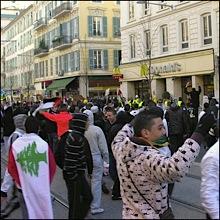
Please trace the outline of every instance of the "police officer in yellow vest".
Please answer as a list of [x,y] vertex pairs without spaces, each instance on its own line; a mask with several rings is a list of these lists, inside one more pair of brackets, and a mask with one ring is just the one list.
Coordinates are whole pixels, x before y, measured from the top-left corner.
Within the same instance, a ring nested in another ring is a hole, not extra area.
[[182,97],[179,97],[177,104],[180,108],[181,107],[183,100],[182,102]]
[[133,105],[137,104],[139,108],[139,104],[141,101],[138,96],[139,95],[136,95],[134,101],[133,99],[132,105]]

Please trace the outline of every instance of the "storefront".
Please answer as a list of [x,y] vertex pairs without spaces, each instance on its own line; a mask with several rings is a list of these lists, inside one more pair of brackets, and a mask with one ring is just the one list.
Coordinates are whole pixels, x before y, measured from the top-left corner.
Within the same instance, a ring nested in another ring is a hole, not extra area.
[[[202,90],[200,97],[202,101],[203,95],[214,94],[217,89],[214,84],[215,78],[216,77],[214,65],[214,53],[213,49],[207,49],[203,50],[185,53],[177,54],[159,58],[155,58],[151,60],[150,73],[155,75],[154,79],[151,84],[152,95],[153,93],[158,98],[162,98],[163,91],[168,91],[173,98],[183,97],[185,101],[187,97],[184,93],[184,89],[187,82],[191,82],[192,86],[198,90],[198,86],[201,86]],[[146,95],[148,90],[146,81],[146,77],[141,76],[140,71],[141,67],[139,63],[135,62],[121,65],[121,71],[124,77],[121,81],[122,83],[120,88],[125,97],[128,98],[134,97],[136,94],[140,96]]]

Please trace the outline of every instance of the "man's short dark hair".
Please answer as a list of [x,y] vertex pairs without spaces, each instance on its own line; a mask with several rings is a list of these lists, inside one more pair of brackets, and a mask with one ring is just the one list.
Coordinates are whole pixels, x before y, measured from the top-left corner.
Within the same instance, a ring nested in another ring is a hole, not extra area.
[[26,133],[36,133],[37,135],[39,128],[39,121],[37,120],[38,119],[32,116],[28,116],[25,122],[25,127]]
[[68,110],[68,105],[66,103],[62,103],[59,108],[60,113],[61,112],[64,112]]
[[117,114],[116,110],[112,107],[107,106],[105,109],[105,112],[112,112],[115,116]]
[[141,136],[141,132],[143,128],[144,129],[151,130],[152,127],[154,123],[153,124],[153,119],[157,118],[161,118],[161,112],[157,110],[158,111],[146,110],[139,113],[139,114],[135,116],[133,123],[134,135],[137,136]]

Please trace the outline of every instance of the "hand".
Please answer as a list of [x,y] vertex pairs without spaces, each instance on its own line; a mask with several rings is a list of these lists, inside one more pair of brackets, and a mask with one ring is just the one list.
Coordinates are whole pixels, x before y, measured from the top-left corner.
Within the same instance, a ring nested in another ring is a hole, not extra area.
[[216,121],[213,113],[205,113],[201,118],[195,130],[195,132],[199,133],[205,137],[208,133],[210,129],[214,125]]

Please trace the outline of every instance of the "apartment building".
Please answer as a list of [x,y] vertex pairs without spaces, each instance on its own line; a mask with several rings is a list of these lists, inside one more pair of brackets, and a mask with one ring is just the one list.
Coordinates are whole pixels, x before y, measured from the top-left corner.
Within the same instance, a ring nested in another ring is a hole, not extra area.
[[[149,73],[154,76],[151,86],[152,94],[161,99],[164,91],[168,91],[175,99],[181,96],[186,100],[186,96],[184,93],[184,87],[189,80],[194,88],[198,89],[199,84],[202,89],[201,102],[204,95],[212,93],[219,100],[219,1],[123,1],[121,4],[121,35],[122,63],[120,68],[124,78],[120,80],[121,84],[121,91],[126,98],[134,97],[136,94],[143,97],[148,95],[149,82],[147,83],[147,77]],[[145,70],[143,75],[143,68],[145,64]]]
[[100,96],[104,94],[105,90],[109,88],[112,93],[115,93],[120,83],[112,77],[113,68],[119,66],[121,57],[120,12],[120,1],[36,1],[34,8],[34,34],[35,38],[34,47],[34,67],[36,95],[45,95],[52,96],[58,93],[63,96],[67,97],[80,94],[85,97],[90,96]]
[[3,88],[7,95],[8,99],[13,100],[21,100],[28,99],[34,96],[35,92],[34,84],[33,71],[33,53],[34,51],[33,30],[32,26],[33,22],[33,5],[31,5],[20,12],[20,14],[5,27],[2,31],[2,39],[4,39],[4,43],[1,54],[1,62],[3,70],[4,81]]

